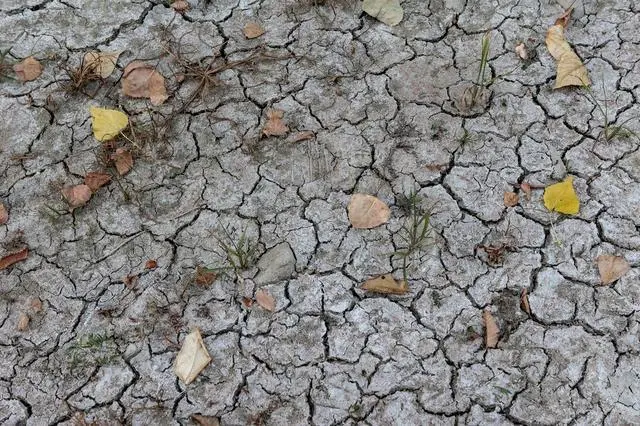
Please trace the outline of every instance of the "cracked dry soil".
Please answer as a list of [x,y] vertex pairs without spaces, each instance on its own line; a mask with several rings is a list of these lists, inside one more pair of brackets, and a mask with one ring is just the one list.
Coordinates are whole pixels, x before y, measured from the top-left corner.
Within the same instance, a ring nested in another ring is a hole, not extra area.
[[[218,417],[223,425],[265,424],[269,425],[640,424],[640,144],[630,135],[603,141],[603,116],[595,101],[579,89],[552,90],[556,67],[543,42],[547,29],[568,5],[548,0],[403,0],[404,21],[391,28],[361,13],[359,2],[344,0],[189,0],[191,8],[181,15],[161,0],[0,0],[0,46],[14,62],[34,54],[44,65],[43,76],[24,85],[7,79],[0,87],[0,200],[9,208],[9,221],[0,227],[1,256],[26,245],[29,259],[0,272],[0,423],[7,425],[88,424],[189,425],[193,414]],[[605,107],[609,119],[639,133],[640,7],[632,0],[579,0],[566,35],[590,72],[594,97]],[[89,105],[122,109],[138,121],[171,117],[156,138],[136,144],[134,169],[100,190],[87,205],[70,212],[59,194],[62,186],[80,183],[85,173],[105,167],[100,144],[91,135]],[[425,208],[432,208],[432,239],[409,268],[410,292],[402,296],[365,294],[358,286],[368,277],[400,269],[392,254],[401,244],[398,232],[405,217],[399,199],[417,189]],[[209,287],[193,284],[197,266],[221,267],[224,256],[218,242],[220,229],[256,242],[258,262],[239,276],[223,274]],[[125,65],[136,58],[154,64],[167,79],[171,98],[158,108],[121,94],[119,78]],[[76,66],[86,50],[123,50],[114,75],[84,93],[63,91],[64,67]],[[188,387],[177,379],[171,367],[185,334],[199,326],[213,361]],[[259,50],[274,57],[222,69],[204,95],[186,104],[195,81],[181,78],[176,48],[184,61],[236,62]],[[356,191],[376,195],[392,207],[391,221],[370,231],[351,228],[345,214],[349,196]],[[572,175],[582,207],[575,217],[555,215],[543,208],[541,188]],[[481,36],[491,28],[490,75],[496,78],[475,106],[467,95],[478,70]],[[613,285],[601,286],[594,259],[601,254],[624,255],[633,268]],[[269,108],[283,110],[289,137],[260,137]],[[502,330],[497,349],[484,349],[482,310],[489,307]],[[261,287],[276,299],[275,313],[241,303]],[[531,200],[521,195],[518,206],[505,208],[502,195],[526,181],[534,187]],[[498,262],[491,262],[480,246],[509,245]],[[267,32],[247,41],[241,28],[257,21]],[[519,308],[522,288],[529,290],[530,316]],[[521,62],[513,48],[524,41],[531,59]],[[313,138],[295,142],[290,135],[312,130]],[[18,331],[21,313],[30,317],[28,328]],[[156,269],[144,268],[149,259],[157,260]]]

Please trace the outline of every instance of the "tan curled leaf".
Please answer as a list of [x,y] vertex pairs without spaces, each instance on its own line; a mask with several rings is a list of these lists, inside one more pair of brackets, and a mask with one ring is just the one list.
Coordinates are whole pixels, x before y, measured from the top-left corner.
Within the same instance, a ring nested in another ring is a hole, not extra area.
[[256,291],[255,298],[257,303],[263,308],[271,312],[275,310],[276,303],[274,297],[265,291],[261,289]]
[[614,282],[620,278],[630,270],[630,265],[624,257],[611,255],[601,255],[596,259],[602,284],[607,285]]
[[129,124],[128,116],[122,112],[117,110],[95,107],[91,106],[90,109],[93,133],[95,138],[100,141],[107,141],[116,137]]
[[41,300],[37,297],[33,297],[35,298],[32,298],[29,304],[29,307],[33,313],[39,313],[41,312],[43,308],[43,304]]
[[186,336],[181,348],[175,359],[174,368],[175,374],[186,384],[193,382],[198,375],[212,360],[205,346],[198,328],[196,328]]
[[390,217],[390,210],[388,206],[379,199],[371,195],[365,194],[357,193],[353,194],[347,207],[348,217],[351,224],[354,228],[363,229],[370,229],[381,225],[387,222]]
[[382,275],[365,281],[360,288],[367,291],[386,294],[394,294],[401,295],[406,293],[409,289],[406,281],[394,279],[390,274],[386,275]]
[[504,205],[507,207],[512,207],[516,206],[519,202],[519,195],[513,192],[505,192],[503,197],[504,201]]
[[591,85],[587,70],[580,59],[566,40],[564,34],[564,30],[567,25],[570,16],[571,8],[567,12],[557,19],[554,25],[549,28],[546,37],[546,44],[549,51],[556,61],[557,65],[557,70],[556,81],[554,89],[569,86],[587,86]]
[[17,330],[20,331],[25,331],[28,329],[30,320],[29,316],[26,313],[22,312],[19,315],[17,325]]
[[29,57],[14,65],[13,69],[17,76],[19,80],[25,82],[34,80],[39,77],[42,73],[43,68],[39,61],[32,57]]
[[149,98],[153,105],[157,105],[161,104],[168,99],[164,77],[154,69],[155,68],[140,61],[133,61],[125,67],[122,86],[124,94],[131,97],[138,98]]
[[0,225],[1,225],[5,224],[8,220],[8,212],[4,204],[2,203],[0,203]]
[[528,293],[526,288],[523,288],[520,295],[520,308],[529,315],[531,315],[531,311],[529,302],[528,297]]
[[293,142],[299,142],[312,139],[316,136],[315,135],[313,131],[303,131],[295,134],[292,138]]
[[218,417],[199,415],[201,414],[195,414],[191,416],[191,418],[194,422],[195,423],[200,426],[219,426],[220,424]]
[[263,136],[284,136],[289,132],[289,128],[285,125],[282,119],[284,115],[284,111],[275,109],[271,109],[266,112],[267,117],[267,121],[264,126],[262,132]]
[[515,47],[515,51],[518,56],[521,60],[526,61],[529,57],[527,48],[525,44],[521,42]]
[[265,33],[265,32],[264,28],[257,23],[255,22],[250,22],[245,25],[243,29],[243,33],[247,39],[253,39],[259,37]]
[[107,184],[111,181],[111,175],[107,173],[99,172],[90,172],[85,175],[84,182],[91,190],[94,194],[98,189]]
[[85,184],[82,184],[73,186],[62,188],[62,194],[65,199],[69,205],[72,211],[76,208],[83,206],[89,201],[92,195],[92,192],[89,186]]
[[132,155],[130,151],[124,148],[117,148],[114,154],[111,155],[111,158],[115,165],[118,174],[122,176],[126,174],[130,171],[133,166],[133,159]]
[[403,20],[403,11],[399,0],[364,0],[362,4],[362,8],[364,12],[382,22],[390,26],[398,25]]
[[485,328],[485,348],[494,348],[497,346],[499,333],[499,329],[495,320],[488,308],[485,308],[483,312],[483,317]]
[[28,256],[28,249],[24,248],[16,252],[11,253],[1,258],[0,259],[0,270],[3,270],[16,263],[22,261],[26,260]]
[[190,6],[188,2],[184,0],[177,0],[172,3],[171,6],[175,11],[179,13],[183,13],[189,10]]
[[96,75],[103,79],[109,77],[115,69],[118,58],[123,51],[108,52],[90,51],[85,54],[83,61],[83,67],[88,70],[90,70]]

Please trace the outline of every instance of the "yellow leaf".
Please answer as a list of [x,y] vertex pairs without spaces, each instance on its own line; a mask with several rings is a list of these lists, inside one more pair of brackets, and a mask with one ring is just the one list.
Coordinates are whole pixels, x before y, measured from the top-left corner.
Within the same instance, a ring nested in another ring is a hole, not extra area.
[[573,177],[569,176],[562,182],[551,185],[545,188],[543,199],[545,207],[549,210],[561,213],[574,215],[579,212],[579,200],[573,187]]
[[564,29],[569,19],[570,11],[568,11],[559,18],[553,26],[549,28],[546,37],[546,45],[551,55],[556,59],[557,65],[557,71],[555,89],[567,86],[590,86],[590,81],[587,70],[580,59],[566,40],[564,36]]
[[382,22],[390,26],[398,25],[403,20],[403,10],[400,4],[399,0],[364,0],[362,4],[362,8],[364,12]]
[[402,280],[396,280],[390,275],[381,275],[381,276],[367,280],[361,285],[361,289],[373,292],[387,294],[405,294],[409,290],[406,281]]
[[176,357],[174,367],[175,374],[186,384],[191,383],[198,375],[210,362],[211,358],[205,346],[198,328],[196,328],[186,336],[181,349]]
[[116,110],[95,107],[91,107],[90,112],[92,120],[92,125],[94,136],[98,141],[107,141],[117,136],[128,124],[128,119],[127,115],[120,111]]

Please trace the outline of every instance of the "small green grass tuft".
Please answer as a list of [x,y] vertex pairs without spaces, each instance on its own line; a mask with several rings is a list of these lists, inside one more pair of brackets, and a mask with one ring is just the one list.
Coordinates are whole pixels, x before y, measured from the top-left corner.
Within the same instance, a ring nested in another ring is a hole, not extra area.
[[403,243],[403,248],[394,252],[393,255],[402,260],[403,279],[407,282],[408,276],[408,269],[411,264],[411,257],[422,249],[426,244],[431,234],[429,226],[430,226],[431,211],[426,211],[420,206],[421,200],[416,191],[412,191],[408,196],[404,196],[399,199],[397,204],[401,209],[405,211],[406,219],[399,236]]

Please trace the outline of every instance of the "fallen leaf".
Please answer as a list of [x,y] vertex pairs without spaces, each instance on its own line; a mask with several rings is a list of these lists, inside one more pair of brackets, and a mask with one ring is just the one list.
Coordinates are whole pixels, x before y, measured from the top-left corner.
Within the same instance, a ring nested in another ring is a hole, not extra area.
[[390,217],[390,210],[388,206],[378,198],[365,194],[357,193],[352,195],[349,203],[347,207],[349,221],[354,228],[361,229],[370,229],[381,225],[387,222]]
[[110,76],[115,69],[118,58],[122,52],[121,51],[111,52],[90,51],[85,54],[83,61],[83,67],[88,70],[90,70],[101,78],[104,79]]
[[522,43],[518,44],[515,48],[515,51],[519,58],[522,60],[526,61],[528,58],[528,53],[527,48],[525,44],[521,42]]
[[313,131],[303,131],[295,134],[292,138],[293,142],[301,142],[301,141],[313,139],[315,135]]
[[133,158],[131,153],[129,150],[122,148],[117,148],[114,154],[111,155],[111,159],[114,163],[118,174],[122,176],[126,174],[130,171],[133,166]]
[[483,312],[483,318],[485,326],[485,348],[496,348],[498,341],[499,329],[493,316],[486,307]]
[[246,308],[250,308],[253,306],[254,300],[250,298],[246,297],[243,297],[242,299],[242,303]]
[[145,265],[145,269],[153,269],[157,268],[158,265],[156,260],[152,259],[150,259],[146,261]]
[[406,281],[394,279],[391,275],[382,275],[368,280],[367,280],[361,285],[361,289],[373,292],[387,294],[395,294],[400,295],[404,294],[409,290]]
[[92,122],[93,133],[95,138],[100,141],[107,141],[116,137],[129,123],[127,115],[120,111],[111,109],[94,107],[90,107],[90,111]]
[[530,184],[526,183],[522,183],[520,184],[520,188],[525,194],[525,196],[528,201],[532,200],[531,199],[532,188]]
[[27,259],[28,255],[28,250],[29,249],[25,248],[18,251],[5,256],[0,259],[0,270],[3,270],[16,263]]
[[124,68],[122,88],[125,95],[136,98],[149,98],[153,105],[157,105],[161,104],[168,99],[164,77],[152,67],[140,61],[133,61]]
[[284,115],[284,111],[275,109],[271,109],[266,112],[267,117],[267,121],[264,126],[262,132],[264,136],[281,136],[285,135],[289,132],[289,128],[285,125],[282,119]]
[[573,186],[573,177],[569,176],[564,181],[546,187],[543,196],[544,205],[548,210],[566,214],[576,215],[579,211],[579,200]]
[[92,195],[91,188],[85,184],[82,184],[63,188],[61,192],[63,196],[70,206],[72,211],[76,208],[83,206],[89,201]]
[[505,192],[504,195],[504,205],[507,207],[512,207],[516,206],[519,202],[519,195],[513,192]]
[[400,4],[399,0],[364,0],[362,4],[362,8],[365,13],[390,26],[394,26],[400,23],[403,18],[403,10]]
[[602,284],[607,285],[613,283],[630,270],[630,266],[624,257],[611,255],[601,255],[596,259]]
[[528,297],[527,289],[523,288],[520,295],[520,305],[521,309],[529,315],[531,315],[531,311],[529,302]]
[[20,331],[26,331],[28,328],[30,320],[29,316],[25,313],[21,312],[18,319],[17,326],[17,330]]
[[176,12],[181,13],[185,12],[185,11],[189,10],[190,6],[188,2],[184,0],[177,0],[172,3],[171,6]]
[[194,422],[201,426],[219,426],[220,424],[219,420],[217,417],[209,416],[204,416],[199,414],[195,414],[191,416],[191,418]]
[[247,39],[253,39],[259,37],[265,33],[265,31],[263,27],[262,27],[258,24],[254,22],[249,22],[244,26],[243,31],[244,34]]
[[270,294],[263,290],[259,288],[256,292],[255,298],[257,303],[263,308],[271,312],[275,310],[276,303],[274,298]]
[[98,189],[107,184],[111,181],[111,175],[107,173],[99,172],[90,172],[85,175],[84,182],[91,190],[94,194]]
[[8,220],[8,212],[6,208],[3,203],[0,203],[0,225],[1,225],[5,224]]
[[17,76],[19,80],[25,82],[34,80],[40,76],[42,72],[42,66],[39,61],[34,58],[30,56],[22,61],[14,65],[13,69]]
[[138,276],[136,275],[127,275],[123,280],[123,284],[130,290],[134,288],[138,280]]
[[41,300],[37,297],[33,297],[35,298],[32,298],[29,304],[29,308],[35,313],[39,313],[41,312],[43,308],[43,304]]
[[208,268],[199,266],[196,269],[196,274],[194,280],[197,285],[204,286],[208,286],[212,284],[216,280],[217,274],[212,270]]
[[546,44],[549,51],[556,61],[557,65],[557,71],[555,89],[567,86],[589,86],[591,83],[586,69],[582,62],[566,40],[564,36],[564,28],[566,27],[570,17],[571,9],[557,19],[554,25],[549,28],[546,37]]
[[186,385],[190,384],[205,367],[211,362],[211,358],[205,346],[198,328],[196,328],[186,336],[181,348],[175,359],[174,368],[175,373]]

